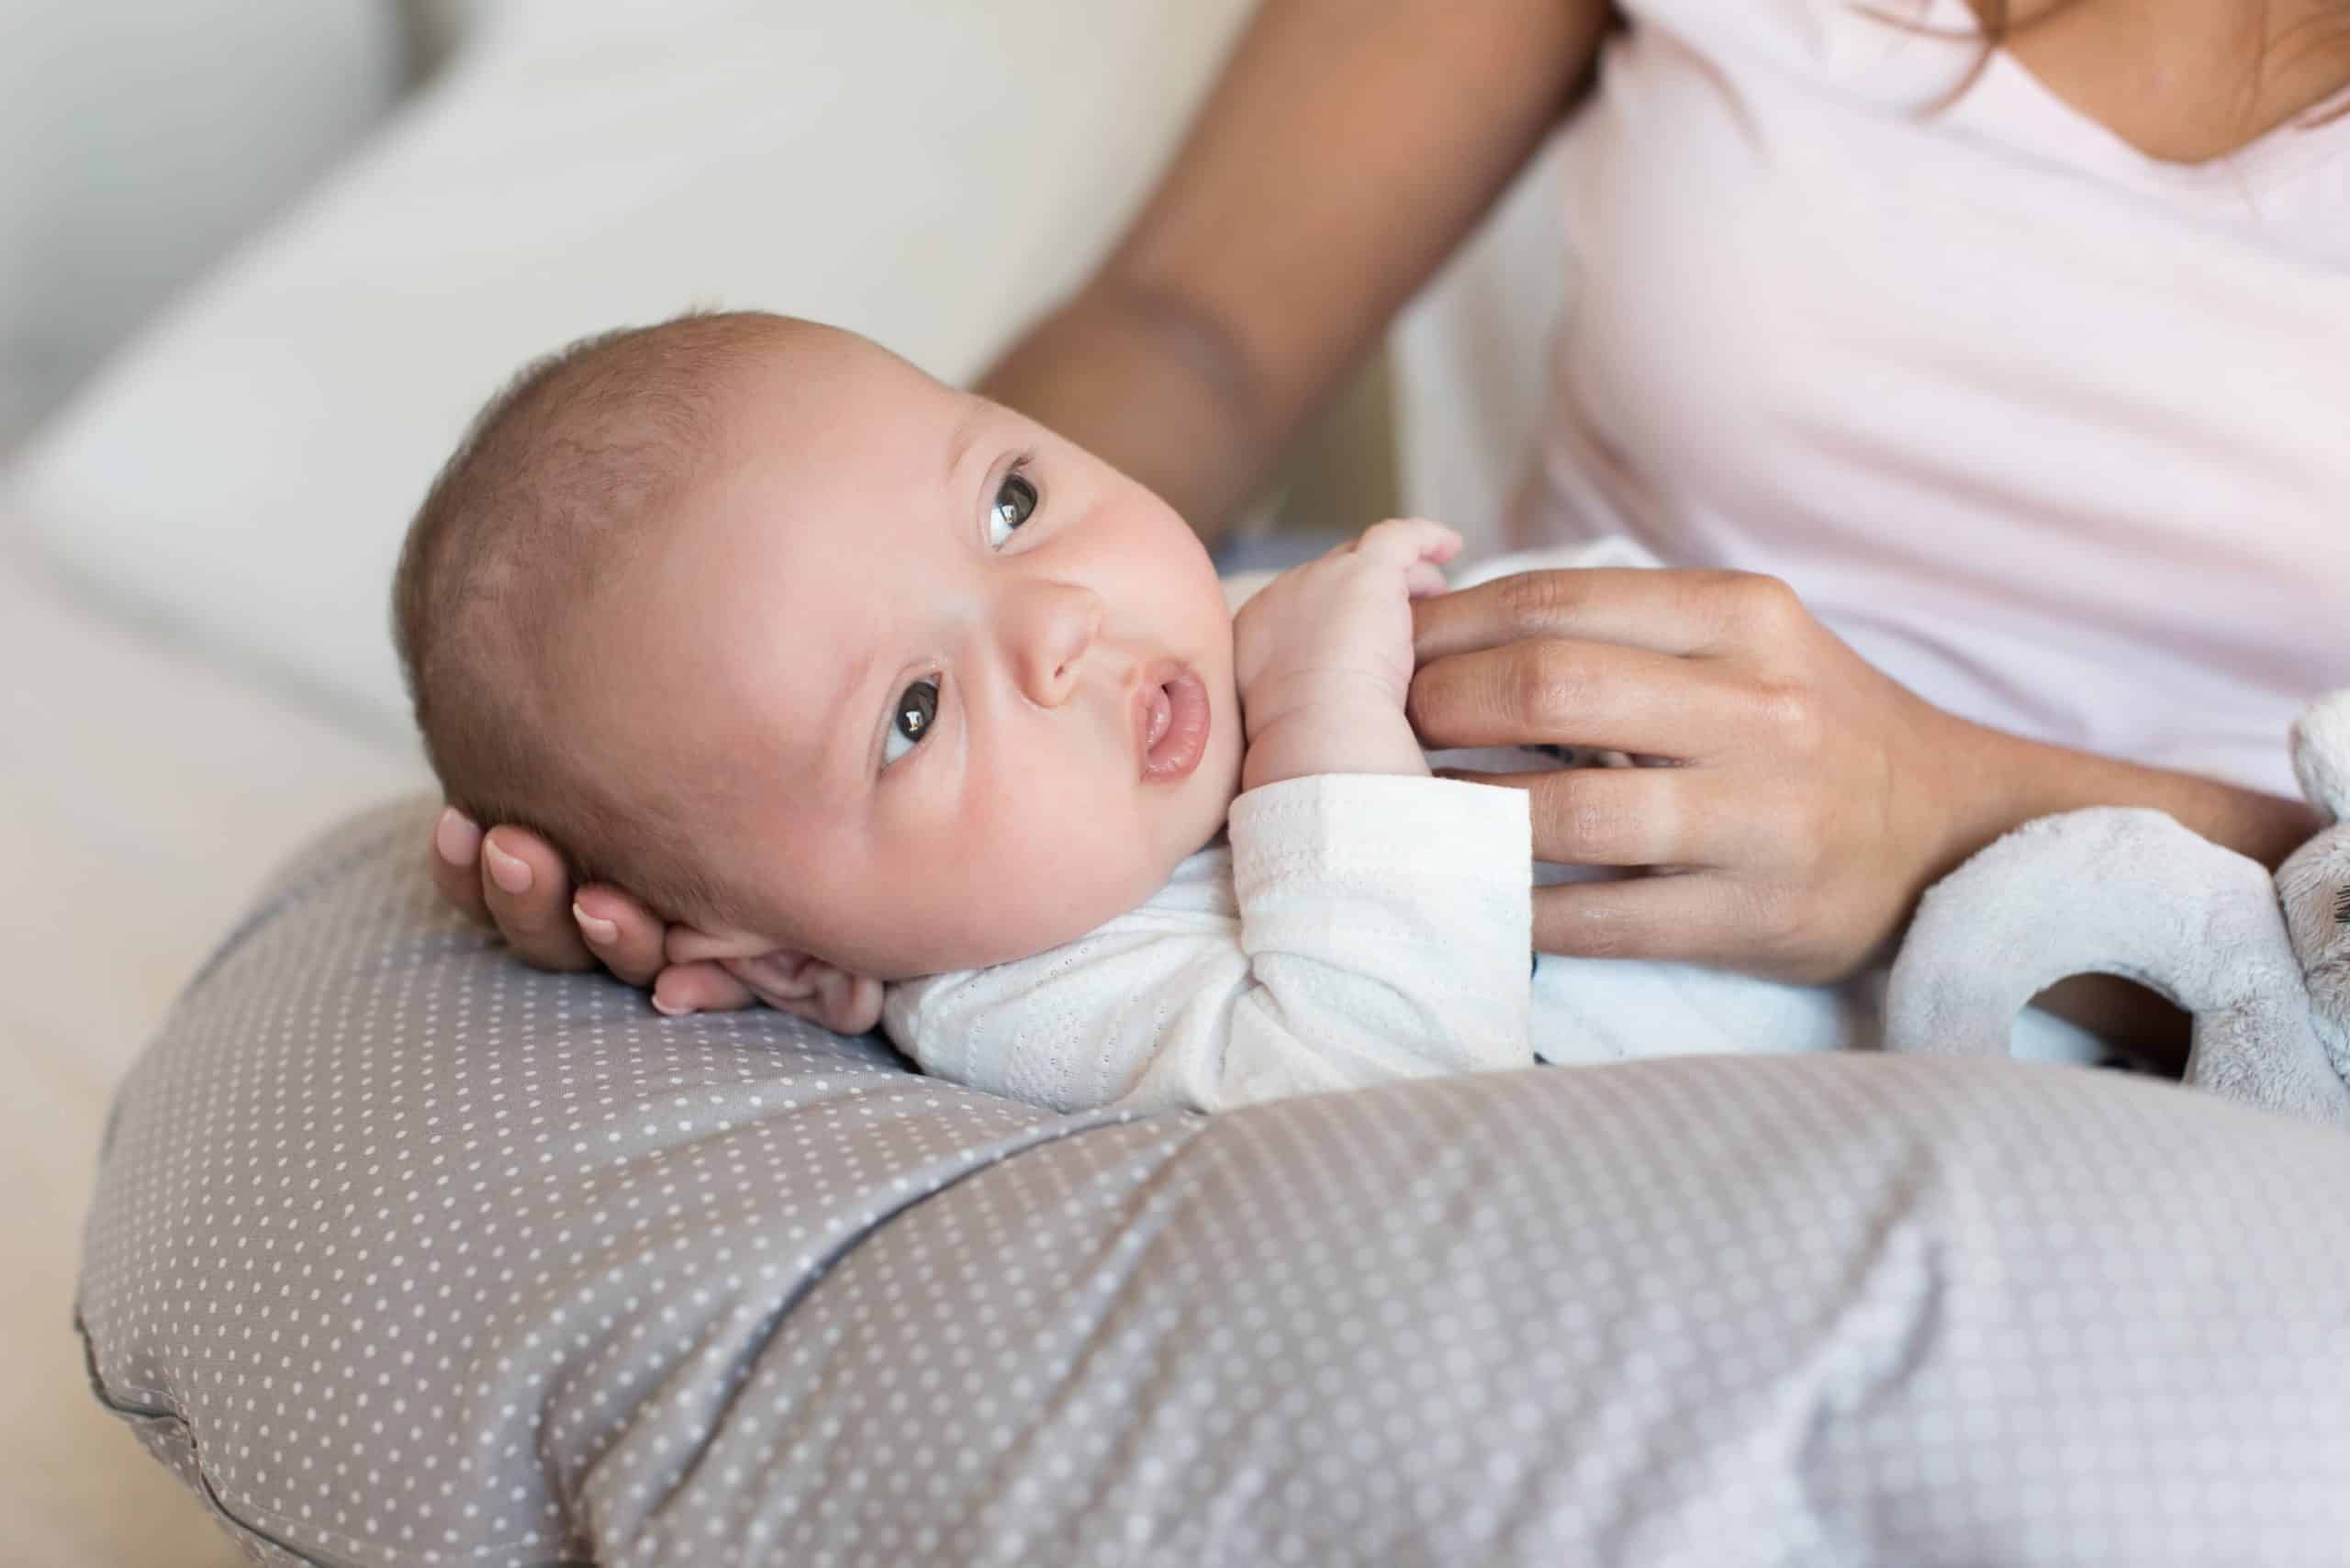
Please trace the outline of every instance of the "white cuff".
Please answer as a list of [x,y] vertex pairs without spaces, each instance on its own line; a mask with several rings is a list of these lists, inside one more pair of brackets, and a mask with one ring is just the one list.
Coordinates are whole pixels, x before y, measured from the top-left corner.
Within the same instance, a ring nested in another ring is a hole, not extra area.
[[1372,871],[1400,880],[1438,876],[1465,884],[1531,885],[1530,805],[1525,790],[1416,775],[1326,774],[1281,780],[1240,794],[1228,815],[1237,892],[1245,905],[1253,888],[1270,879],[1312,872]]

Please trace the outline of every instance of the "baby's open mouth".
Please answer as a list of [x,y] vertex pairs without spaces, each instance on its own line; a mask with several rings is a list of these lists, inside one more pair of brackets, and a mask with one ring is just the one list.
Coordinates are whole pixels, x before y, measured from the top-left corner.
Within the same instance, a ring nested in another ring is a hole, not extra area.
[[1176,782],[1191,775],[1203,756],[1210,727],[1210,711],[1206,691],[1195,674],[1180,661],[1159,661],[1146,670],[1135,700],[1141,778],[1150,782]]

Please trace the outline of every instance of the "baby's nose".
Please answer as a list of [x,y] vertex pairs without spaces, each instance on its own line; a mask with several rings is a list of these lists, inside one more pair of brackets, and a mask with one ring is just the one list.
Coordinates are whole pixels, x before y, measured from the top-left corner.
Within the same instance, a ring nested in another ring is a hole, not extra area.
[[1045,706],[1058,706],[1076,688],[1082,664],[1099,637],[1104,608],[1099,597],[1090,589],[1072,584],[1044,582],[1024,587],[1014,653],[1021,686],[1030,700]]

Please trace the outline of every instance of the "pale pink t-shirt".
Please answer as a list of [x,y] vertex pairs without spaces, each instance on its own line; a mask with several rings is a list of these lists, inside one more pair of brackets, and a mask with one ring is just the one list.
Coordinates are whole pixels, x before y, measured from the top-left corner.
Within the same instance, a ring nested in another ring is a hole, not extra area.
[[[2004,53],[1953,109],[1923,112],[1975,59],[1977,44],[1921,37],[1833,0],[1627,0],[1633,27],[1610,43],[1599,92],[1567,134],[1572,276],[1544,458],[1511,523],[1517,544],[1625,532],[1672,565],[1731,566],[1785,577],[1822,621],[1883,669],[1945,709],[2014,733],[2292,795],[2285,728],[2311,696],[2350,682],[2350,120],[2277,131],[2221,162],[2190,167],[2154,162],[2060,99]],[[1964,0],[1882,6],[1974,38]]]

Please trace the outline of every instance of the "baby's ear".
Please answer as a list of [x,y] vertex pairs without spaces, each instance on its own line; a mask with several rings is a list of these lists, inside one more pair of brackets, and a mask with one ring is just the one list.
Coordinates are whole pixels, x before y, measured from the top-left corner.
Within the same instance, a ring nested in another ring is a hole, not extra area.
[[776,947],[771,939],[745,935],[716,935],[683,925],[671,928],[666,949],[666,961],[675,964],[716,960],[768,1006],[808,1019],[836,1033],[857,1036],[874,1028],[879,1021],[883,996],[882,981],[852,972],[800,950]]

